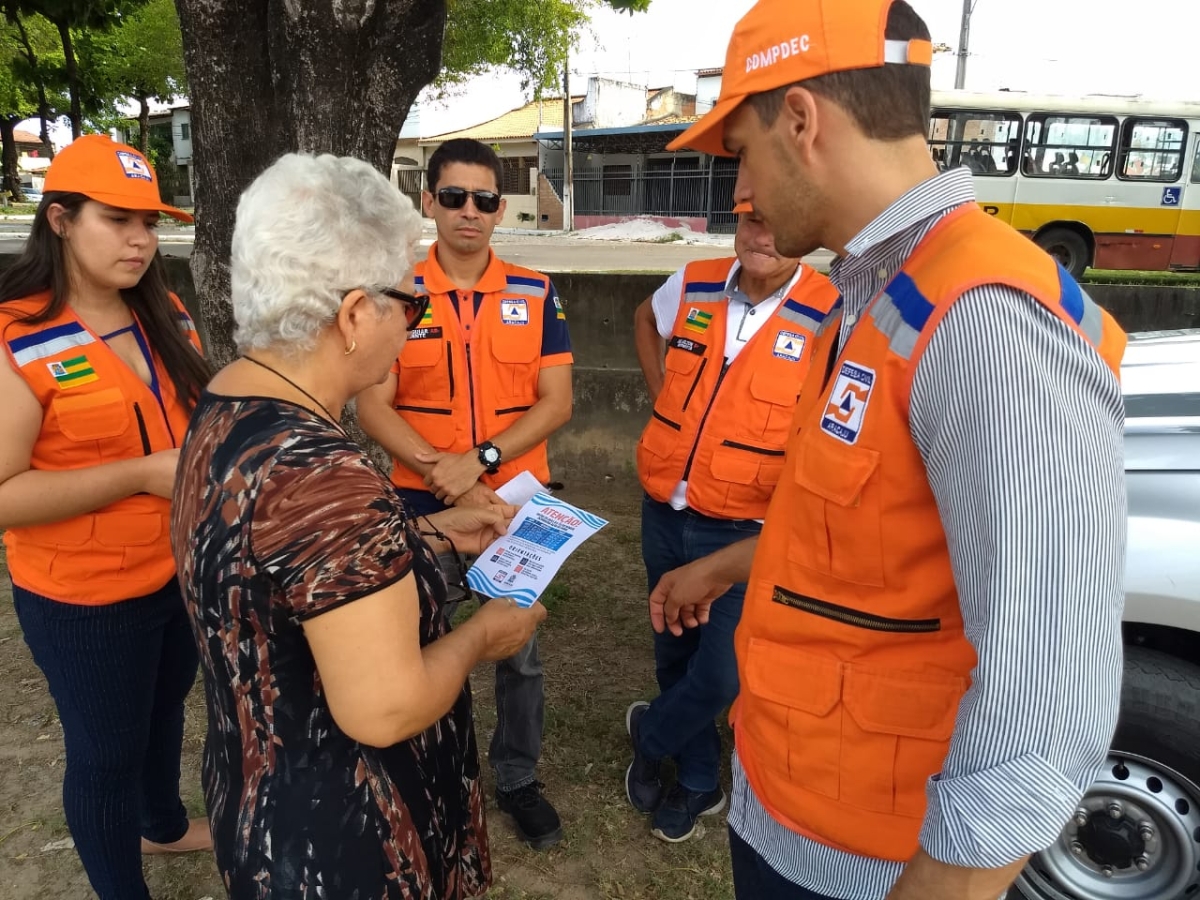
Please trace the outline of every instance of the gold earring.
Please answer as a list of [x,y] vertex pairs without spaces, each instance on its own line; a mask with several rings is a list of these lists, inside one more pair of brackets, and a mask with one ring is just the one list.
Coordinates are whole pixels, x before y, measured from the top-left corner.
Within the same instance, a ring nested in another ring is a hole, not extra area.
[[344,350],[344,355],[348,356],[352,354],[356,349],[356,340],[352,340],[351,345]]

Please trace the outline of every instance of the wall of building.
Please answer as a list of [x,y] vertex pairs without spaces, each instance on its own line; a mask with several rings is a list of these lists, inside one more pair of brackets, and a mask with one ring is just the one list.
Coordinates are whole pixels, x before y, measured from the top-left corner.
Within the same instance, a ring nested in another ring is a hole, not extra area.
[[646,88],[642,86],[593,76],[588,79],[587,93],[582,102],[573,106],[573,123],[581,127],[602,128],[621,127],[638,124],[644,119],[646,111]]
[[190,108],[172,110],[171,120],[175,160],[177,164],[184,165],[190,163],[193,155],[193,146],[191,130]]

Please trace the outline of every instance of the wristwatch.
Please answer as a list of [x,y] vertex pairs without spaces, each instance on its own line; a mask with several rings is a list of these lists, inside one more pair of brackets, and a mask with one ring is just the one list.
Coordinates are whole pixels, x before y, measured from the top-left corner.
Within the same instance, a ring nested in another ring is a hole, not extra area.
[[485,441],[476,448],[480,464],[484,466],[487,474],[494,475],[498,473],[502,458],[501,449],[489,441]]

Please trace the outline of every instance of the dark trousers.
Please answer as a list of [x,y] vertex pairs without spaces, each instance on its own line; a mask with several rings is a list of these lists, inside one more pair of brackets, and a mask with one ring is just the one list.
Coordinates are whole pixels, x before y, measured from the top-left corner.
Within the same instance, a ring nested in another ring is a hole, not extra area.
[[[677,781],[690,791],[707,792],[718,789],[721,745],[715,719],[738,695],[738,678],[733,639],[740,618],[746,586],[738,583],[712,605],[708,624],[685,630],[679,638],[667,631],[654,635],[656,673],[660,691],[639,723],[640,750],[652,758],[672,757],[677,763]],[[762,527],[754,520],[718,520],[686,510],[680,511],[646,496],[642,512],[642,549],[651,591],[665,573],[758,533]]]
[[[496,774],[496,786],[502,790],[514,790],[536,781],[535,769],[540,756],[544,723],[544,675],[535,634],[515,655],[497,663],[495,673],[496,727],[489,749],[489,762]],[[429,492],[400,489],[399,494],[414,515],[420,516],[432,514],[448,508]],[[449,582],[449,602],[446,614],[452,618],[459,602],[467,597],[455,587],[460,580],[452,553],[438,557]],[[473,559],[466,557],[463,563],[469,567]]]
[[778,873],[730,827],[729,838],[735,894],[736,900],[836,900],[828,896],[815,893],[789,881]]
[[66,761],[63,788],[63,802],[66,820],[85,870],[100,900],[150,900],[143,877],[140,838],[167,844],[182,838],[188,827],[187,812],[179,796],[180,764],[185,700],[197,673],[198,653],[179,587],[175,579],[154,594],[104,606],[81,606],[51,600],[14,585],[15,608],[27,644],[46,679],[63,727]]

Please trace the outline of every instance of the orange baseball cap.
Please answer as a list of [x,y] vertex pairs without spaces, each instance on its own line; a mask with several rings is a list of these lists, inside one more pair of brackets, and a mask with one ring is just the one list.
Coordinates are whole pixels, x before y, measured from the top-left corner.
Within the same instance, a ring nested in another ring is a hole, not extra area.
[[932,66],[933,44],[926,40],[892,41],[885,38],[886,23],[893,0],[759,0],[735,27],[728,46],[720,96],[710,112],[666,147],[671,151],[689,147],[716,156],[730,156],[724,145],[724,120],[749,96],[838,71],[881,67],[886,64]]
[[749,214],[753,213],[753,207],[751,203],[747,202],[743,202],[736,204],[732,211],[735,214]]
[[81,193],[96,201],[118,208],[133,210],[158,210],[186,223],[195,221],[192,215],[162,202],[154,169],[142,154],[134,148],[114,141],[106,135],[93,134],[79,137],[57,154],[46,172],[43,190],[45,194],[54,191]]

